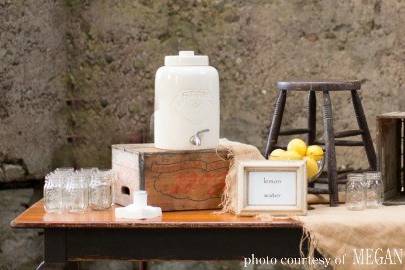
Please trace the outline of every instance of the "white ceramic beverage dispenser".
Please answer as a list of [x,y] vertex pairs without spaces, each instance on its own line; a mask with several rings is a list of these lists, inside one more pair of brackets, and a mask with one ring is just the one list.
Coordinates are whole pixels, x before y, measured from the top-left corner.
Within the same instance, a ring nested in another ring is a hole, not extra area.
[[193,51],[180,51],[178,56],[165,56],[165,66],[159,68],[156,73],[155,82],[155,103],[154,126],[154,139],[155,147],[163,149],[178,150],[191,150],[216,148],[219,140],[219,123],[220,119],[219,110],[219,78],[217,70],[213,67],[209,66],[208,56],[202,55],[195,55]]

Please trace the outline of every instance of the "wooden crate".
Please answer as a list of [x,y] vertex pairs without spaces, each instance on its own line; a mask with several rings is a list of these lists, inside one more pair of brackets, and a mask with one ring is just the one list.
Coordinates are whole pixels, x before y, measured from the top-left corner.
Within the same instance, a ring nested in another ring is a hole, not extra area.
[[148,204],[161,207],[163,211],[182,210],[213,209],[218,209],[225,183],[225,178],[229,168],[229,162],[223,158],[227,155],[223,152],[217,153],[215,149],[211,150],[187,151],[172,151],[159,149],[155,148],[153,144],[123,144],[123,145],[112,145],[112,168],[116,173],[118,178],[114,185],[114,202],[125,206],[132,203],[132,192],[140,189],[148,191]]
[[405,130],[404,126],[405,116],[405,112],[393,112],[391,113],[387,113],[377,116],[377,142],[379,162],[379,170],[381,171],[384,184],[384,190],[385,204],[405,204],[404,184],[405,186],[404,177],[404,169],[405,165],[404,156],[404,144]]

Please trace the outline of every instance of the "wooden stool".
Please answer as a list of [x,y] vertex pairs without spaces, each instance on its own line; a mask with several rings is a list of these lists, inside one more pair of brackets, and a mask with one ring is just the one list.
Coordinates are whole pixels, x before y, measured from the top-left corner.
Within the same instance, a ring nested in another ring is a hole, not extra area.
[[[338,206],[338,185],[335,146],[364,146],[371,171],[377,169],[377,163],[375,151],[360,98],[357,91],[362,87],[360,81],[303,81],[301,82],[277,82],[278,94],[270,127],[268,139],[264,155],[267,159],[269,155],[275,148],[285,148],[277,146],[278,136],[283,135],[307,134],[307,145],[318,144],[325,145],[327,168],[327,175],[328,189],[321,189],[309,188],[307,192],[320,194],[325,193],[330,195],[330,206]],[[280,131],[281,124],[288,91],[308,91],[308,127],[305,128]],[[351,95],[359,130],[351,130],[334,132],[333,123],[332,106],[330,96],[330,91],[351,91]],[[321,91],[323,94],[323,113],[324,135],[324,142],[316,142],[316,98],[315,91]],[[336,140],[334,139],[347,137],[361,135],[363,141]]]

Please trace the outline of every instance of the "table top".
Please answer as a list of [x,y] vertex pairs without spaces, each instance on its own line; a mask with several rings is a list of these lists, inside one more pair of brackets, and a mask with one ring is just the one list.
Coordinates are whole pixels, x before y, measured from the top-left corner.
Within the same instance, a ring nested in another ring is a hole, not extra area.
[[119,219],[115,217],[115,205],[108,210],[100,211],[89,210],[83,213],[49,213],[45,212],[42,199],[21,214],[10,223],[13,228],[135,228],[178,228],[182,229],[193,228],[278,228],[301,228],[301,223],[290,218],[248,217],[240,217],[226,213],[219,213],[215,210],[185,211],[164,212],[162,217],[145,220],[141,220]]

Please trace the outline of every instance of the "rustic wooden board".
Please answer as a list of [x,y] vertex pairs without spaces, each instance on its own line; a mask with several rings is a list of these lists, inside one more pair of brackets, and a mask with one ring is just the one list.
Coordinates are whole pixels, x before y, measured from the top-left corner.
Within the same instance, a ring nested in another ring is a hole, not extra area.
[[377,119],[386,119],[390,118],[395,119],[405,119],[405,112],[391,112],[389,113],[385,113],[377,116]]
[[209,150],[191,151],[173,151],[158,149],[151,144],[141,144],[137,145],[113,145],[113,170],[117,172],[118,180],[115,186],[115,202],[122,205],[127,205],[132,202],[131,197],[131,192],[141,189],[145,189],[148,193],[148,202],[152,205],[161,207],[163,211],[184,210],[217,209],[220,207],[221,198],[225,183],[225,178],[229,168],[229,161],[224,159],[226,152],[218,152],[214,149]]
[[386,201],[396,197],[401,194],[401,134],[402,122],[401,117],[405,117],[405,113],[401,113],[396,112],[377,116],[377,142],[379,161],[379,170],[381,171],[384,184],[384,196]]

